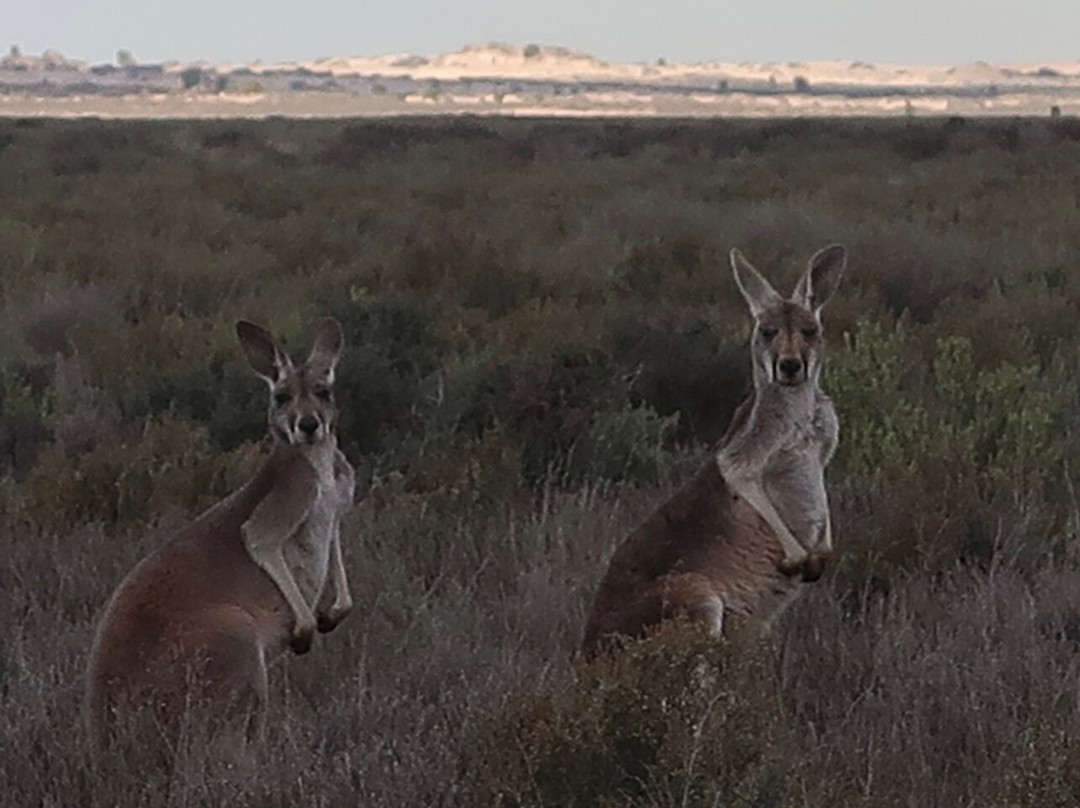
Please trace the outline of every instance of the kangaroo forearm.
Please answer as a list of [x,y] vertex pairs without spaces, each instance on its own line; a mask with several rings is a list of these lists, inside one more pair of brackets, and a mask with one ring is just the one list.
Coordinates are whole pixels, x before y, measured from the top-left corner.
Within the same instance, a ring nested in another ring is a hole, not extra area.
[[285,559],[280,545],[275,547],[257,546],[248,550],[257,565],[267,573],[281,593],[293,614],[297,633],[303,633],[309,626],[313,628],[315,622],[311,607],[305,599]]
[[733,483],[729,480],[729,485],[735,494],[741,497],[760,514],[772,530],[784,551],[785,563],[797,563],[807,557],[807,552],[794,536],[778,512],[760,483],[749,481],[738,480]]
[[331,548],[331,583],[333,599],[332,604],[335,611],[350,607],[352,603],[346,571],[344,565],[340,539],[340,526],[336,526],[334,532],[334,537]]

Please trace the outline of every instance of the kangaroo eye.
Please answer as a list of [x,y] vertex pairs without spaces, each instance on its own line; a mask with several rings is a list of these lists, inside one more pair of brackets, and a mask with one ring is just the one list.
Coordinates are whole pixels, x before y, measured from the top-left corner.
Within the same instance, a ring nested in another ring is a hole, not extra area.
[[805,338],[810,339],[816,338],[818,335],[818,329],[815,327],[810,327],[802,329],[802,333]]
[[778,332],[777,328],[767,327],[760,328],[760,335],[765,342],[770,342],[774,339]]
[[315,396],[321,400],[328,402],[332,400],[332,391],[328,388],[319,388],[314,391]]
[[273,396],[275,403],[280,406],[283,406],[289,403],[292,399],[292,394],[287,391],[278,391]]

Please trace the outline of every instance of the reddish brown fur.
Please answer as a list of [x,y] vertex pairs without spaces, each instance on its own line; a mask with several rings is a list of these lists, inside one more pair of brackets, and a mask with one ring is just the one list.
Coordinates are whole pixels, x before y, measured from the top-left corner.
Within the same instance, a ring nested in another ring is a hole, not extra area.
[[[182,746],[198,750],[219,739],[235,750],[261,732],[267,693],[266,662],[288,645],[299,654],[308,651],[315,630],[331,631],[351,607],[340,544],[340,517],[352,502],[354,471],[337,448],[333,428],[336,415],[331,389],[334,369],[343,340],[337,321],[325,320],[309,360],[297,369],[264,329],[242,321],[236,329],[254,370],[268,382],[271,391],[270,424],[277,441],[271,454],[250,482],[204,513],[131,570],[110,597],[97,629],[88,666],[87,713],[95,753],[113,746],[166,761]],[[329,574],[335,596],[328,610],[314,610]]]
[[707,624],[716,633],[730,633],[731,619],[742,628],[763,629],[796,594],[802,582],[815,580],[821,575],[831,547],[831,528],[823,476],[839,435],[835,409],[820,388],[820,312],[843,274],[846,252],[841,245],[832,245],[814,254],[790,299],[784,300],[736,249],[730,254],[736,282],[756,322],[751,350],[755,392],[739,407],[714,459],[692,480],[655,511],[615,552],[592,606],[583,642],[585,656],[592,656],[619,637],[638,637],[651,627],[679,613]]
[[[110,598],[99,625],[92,650],[87,704],[95,745],[107,746],[136,709],[148,708],[162,740],[172,745],[183,723],[250,739],[257,732],[267,693],[262,655],[280,650],[288,640],[293,616],[274,582],[252,560],[244,546],[241,527],[268,491],[281,484],[315,486],[315,473],[308,462],[292,447],[278,447],[252,480],[226,500],[214,506],[129,572]],[[137,738],[140,745],[150,740],[144,736]]]
[[700,619],[702,606],[715,597],[723,601],[725,626],[731,618],[752,628],[767,623],[782,602],[798,588],[799,581],[778,571],[783,555],[768,526],[756,511],[730,493],[715,462],[710,461],[694,478],[668,500],[620,545],[599,588],[586,626],[583,649],[587,657],[593,655],[615,636],[640,637],[650,627],[678,614]]

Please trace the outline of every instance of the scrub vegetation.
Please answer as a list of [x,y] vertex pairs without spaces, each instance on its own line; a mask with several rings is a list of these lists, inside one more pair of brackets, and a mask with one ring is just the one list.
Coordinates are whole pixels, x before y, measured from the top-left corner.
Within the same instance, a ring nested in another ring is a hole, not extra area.
[[[356,611],[307,655],[274,664],[268,743],[241,766],[185,767],[103,800],[143,806],[792,806],[1066,806],[1080,802],[1080,436],[1080,124],[1054,120],[666,121],[447,120],[202,122],[0,121],[0,791],[9,805],[91,805],[91,778],[80,720],[82,676],[96,613],[124,572],[192,515],[242,482],[263,453],[265,389],[247,370],[231,328],[240,317],[262,323],[300,351],[313,318],[331,314],[343,324],[348,347],[338,371],[341,446],[361,472],[364,494],[342,531]],[[828,346],[824,383],[841,417],[841,445],[829,472],[838,558],[761,644],[706,643],[691,626],[674,626],[587,670],[571,662],[589,601],[615,544],[703,462],[749,385],[748,321],[725,258],[736,245],[771,278],[794,280],[812,251],[832,241],[849,247],[849,275],[824,315]]]

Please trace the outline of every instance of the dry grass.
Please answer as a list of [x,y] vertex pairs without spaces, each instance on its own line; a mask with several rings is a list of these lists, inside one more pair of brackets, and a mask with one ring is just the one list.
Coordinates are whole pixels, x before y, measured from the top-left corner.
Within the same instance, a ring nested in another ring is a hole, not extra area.
[[[570,662],[590,594],[607,551],[663,492],[588,488],[484,514],[463,509],[456,521],[420,517],[415,494],[379,492],[348,523],[348,561],[358,608],[348,621],[304,658],[282,658],[274,667],[269,744],[238,768],[191,768],[123,794],[123,804],[155,806],[212,805],[527,805],[597,804],[551,783],[590,784],[581,794],[606,795],[637,805],[712,804],[711,794],[729,794],[737,774],[741,799],[717,804],[790,805],[1039,805],[1047,790],[1076,795],[1072,769],[1030,750],[1050,745],[1054,755],[1072,754],[1052,741],[1079,733],[1080,573],[1045,568],[1028,577],[1007,566],[983,572],[960,568],[937,576],[897,575],[882,593],[826,581],[794,605],[753,670],[721,668],[720,694],[690,690],[683,664],[696,649],[663,636],[622,662],[575,680]],[[4,538],[1,783],[11,805],[88,805],[89,773],[79,718],[83,670],[95,611],[124,571],[178,523],[171,517],[149,531],[110,535],[91,527],[60,537],[9,535]],[[733,687],[755,710],[726,704],[710,727],[699,767],[685,768],[694,746],[680,715],[658,706],[667,697],[689,716]],[[553,753],[564,761],[543,787],[524,787],[518,767]],[[620,716],[636,702],[647,712],[619,729]],[[508,726],[526,734],[529,753],[507,741]],[[604,747],[614,731],[639,745]],[[511,777],[521,799],[499,801]],[[839,535],[851,536],[852,520],[841,512]],[[770,694],[782,700],[764,713],[755,711]]]

